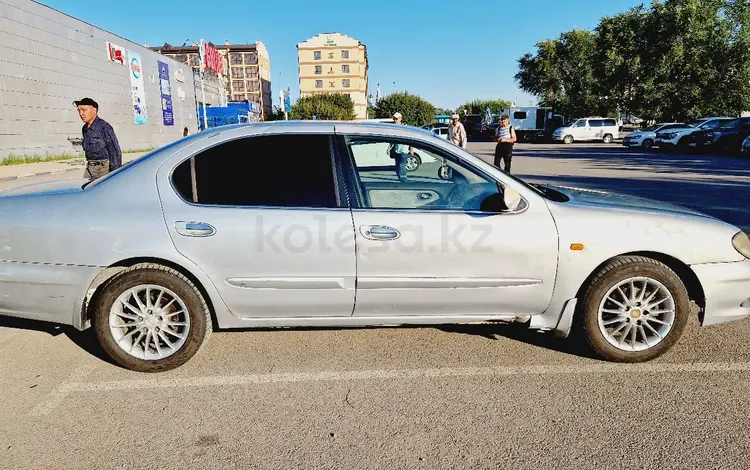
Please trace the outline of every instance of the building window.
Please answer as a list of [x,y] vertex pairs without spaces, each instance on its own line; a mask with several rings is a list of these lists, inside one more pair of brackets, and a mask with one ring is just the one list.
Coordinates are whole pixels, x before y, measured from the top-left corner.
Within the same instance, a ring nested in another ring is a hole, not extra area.
[[342,72],[345,73],[350,73],[350,66],[346,64],[345,64],[343,65],[342,66]]
[[232,101],[238,102],[239,101],[245,101],[245,96],[247,95],[241,94],[233,94],[232,97]]
[[189,63],[191,66],[198,67],[200,66],[200,58],[198,54],[194,54],[189,56]]
[[321,60],[321,51],[314,51],[314,59],[317,60]]
[[242,60],[242,54],[238,53],[230,53],[230,64],[233,65],[240,65],[243,63]]
[[323,88],[323,81],[321,80],[316,80],[315,83],[315,87],[318,88]]
[[257,53],[253,52],[249,52],[251,53],[245,53],[244,56],[245,64],[252,65],[254,65],[258,63],[258,58]]
[[247,89],[245,89],[249,92],[253,92],[261,90],[260,89],[260,82],[256,80],[254,81],[247,81]]
[[232,90],[236,92],[243,91],[245,91],[245,82],[241,80],[232,80],[231,85],[232,83]]
[[178,54],[180,55],[175,55],[174,58],[175,61],[189,65],[188,62],[188,56],[185,54]]
[[345,79],[341,81],[344,88],[350,88],[350,79]]
[[347,50],[342,50],[341,53],[341,58],[344,59],[348,59],[349,57],[349,51]]
[[245,67],[245,77],[251,79],[257,79],[259,76],[258,68],[256,67]]
[[330,81],[329,83],[329,87],[334,88],[335,88],[335,81]]
[[240,67],[232,67],[230,68],[231,74],[231,78],[245,78],[244,71],[244,69]]
[[315,66],[315,74],[322,74],[322,66]]

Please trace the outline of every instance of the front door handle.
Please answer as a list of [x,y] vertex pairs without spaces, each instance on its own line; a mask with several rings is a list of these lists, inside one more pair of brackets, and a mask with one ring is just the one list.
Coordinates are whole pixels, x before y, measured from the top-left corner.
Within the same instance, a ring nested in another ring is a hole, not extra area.
[[360,231],[365,238],[372,240],[394,240],[400,237],[400,233],[394,228],[385,226],[375,225],[368,225],[366,226],[361,226]]
[[175,223],[175,229],[180,235],[192,237],[206,237],[214,235],[216,233],[216,229],[209,224],[201,222],[189,222],[179,221]]

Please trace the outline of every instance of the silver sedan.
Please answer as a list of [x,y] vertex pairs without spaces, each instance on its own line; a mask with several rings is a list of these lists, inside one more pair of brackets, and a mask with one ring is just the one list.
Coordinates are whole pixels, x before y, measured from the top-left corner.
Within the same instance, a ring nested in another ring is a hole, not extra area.
[[[527,184],[425,130],[388,124],[314,121],[266,123],[216,128],[179,140],[95,181],[63,181],[10,190],[0,195],[0,314],[94,329],[102,346],[114,362],[128,369],[155,372],[179,367],[197,353],[214,328],[349,326],[515,321],[565,337],[575,330],[604,359],[623,362],[647,361],[667,351],[681,336],[690,315],[699,315],[702,325],[714,325],[750,316],[750,238],[736,227],[688,209],[609,193]],[[409,172],[404,162],[417,153],[423,164]]]

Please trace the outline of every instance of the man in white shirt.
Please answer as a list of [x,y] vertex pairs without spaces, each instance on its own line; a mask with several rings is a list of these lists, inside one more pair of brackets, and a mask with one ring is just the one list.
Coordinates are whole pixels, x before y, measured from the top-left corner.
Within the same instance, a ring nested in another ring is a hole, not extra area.
[[[406,164],[408,155],[413,153],[413,149],[405,144],[396,143],[390,146],[389,152],[394,161],[396,169],[396,173],[400,182],[407,182],[407,173]],[[404,125],[401,113],[397,112],[392,116],[394,124]]]
[[456,145],[464,149],[468,148],[467,147],[467,135],[463,124],[459,122],[459,114],[454,114],[451,116],[452,122],[448,129],[448,140],[452,142]]

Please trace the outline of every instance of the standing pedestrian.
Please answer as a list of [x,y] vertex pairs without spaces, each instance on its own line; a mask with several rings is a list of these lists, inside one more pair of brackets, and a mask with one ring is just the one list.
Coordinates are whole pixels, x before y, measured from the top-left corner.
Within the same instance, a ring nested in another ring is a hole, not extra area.
[[[413,148],[404,144],[396,143],[390,145],[389,150],[390,156],[394,161],[396,169],[396,173],[400,182],[407,182],[407,159],[409,155],[413,155]],[[405,125],[401,113],[397,112],[392,116],[394,124]]]
[[84,172],[84,178],[93,179],[98,178],[121,167],[122,163],[121,149],[113,128],[109,123],[98,117],[98,105],[92,98],[85,98],[78,101],[74,101],[81,119],[84,123],[82,130],[83,140],[83,147],[86,159],[86,168]]
[[452,122],[448,129],[448,140],[452,142],[456,145],[464,149],[468,148],[467,147],[467,135],[463,124],[459,122],[459,114],[454,114],[451,116]]
[[511,163],[513,146],[517,139],[515,132],[509,121],[509,115],[503,114],[501,118],[501,123],[498,127],[495,136],[496,147],[494,165],[499,168],[502,159],[504,166],[503,170],[509,174],[511,171]]

